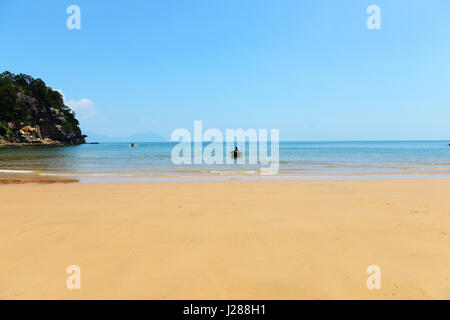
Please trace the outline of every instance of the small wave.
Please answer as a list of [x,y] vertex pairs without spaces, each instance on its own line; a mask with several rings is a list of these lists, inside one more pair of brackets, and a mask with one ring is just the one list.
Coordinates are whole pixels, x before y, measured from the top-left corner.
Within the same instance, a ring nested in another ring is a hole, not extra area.
[[385,167],[377,167],[383,169],[385,168],[390,169],[394,169],[411,170],[419,170],[423,168],[412,167],[396,166],[387,166]]
[[210,171],[206,170],[170,170],[166,172],[173,173],[207,173]]
[[223,175],[230,174],[256,174],[259,172],[256,170],[210,170],[207,172],[211,173]]
[[46,172],[48,173],[41,173],[38,175],[45,176],[64,176],[73,177],[77,176],[82,177],[93,177],[112,176],[118,176],[131,177],[138,176],[135,174],[121,174],[101,173],[52,173]]
[[34,172],[30,170],[12,170],[4,169],[0,169],[0,173],[12,173],[25,174],[29,174]]

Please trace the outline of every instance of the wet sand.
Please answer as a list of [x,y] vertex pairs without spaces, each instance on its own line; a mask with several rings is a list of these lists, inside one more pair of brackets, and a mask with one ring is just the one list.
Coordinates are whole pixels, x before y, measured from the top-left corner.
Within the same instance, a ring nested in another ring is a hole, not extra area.
[[[294,299],[450,299],[450,180],[429,180],[351,181],[317,181],[217,182],[98,184],[20,184],[0,185],[0,299]],[[381,290],[370,290],[366,288],[367,268],[370,264],[381,267]],[[66,270],[71,264],[81,267],[81,290],[69,290],[66,286],[68,275]]]

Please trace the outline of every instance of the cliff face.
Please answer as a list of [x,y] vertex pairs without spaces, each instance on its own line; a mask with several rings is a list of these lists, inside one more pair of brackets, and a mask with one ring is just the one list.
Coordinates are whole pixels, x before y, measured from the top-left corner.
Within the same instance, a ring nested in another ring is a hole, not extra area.
[[80,144],[85,143],[86,136],[82,135],[79,125],[74,113],[64,104],[62,96],[59,92],[53,90],[45,85],[41,79],[34,79],[26,74],[14,75],[8,72],[4,72],[0,77],[0,144],[18,143],[27,144]]

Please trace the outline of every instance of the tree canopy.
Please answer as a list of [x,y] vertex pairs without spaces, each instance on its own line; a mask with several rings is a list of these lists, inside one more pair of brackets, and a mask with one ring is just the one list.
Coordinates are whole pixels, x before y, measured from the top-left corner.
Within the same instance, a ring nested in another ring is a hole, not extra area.
[[21,122],[26,122],[30,116],[30,110],[21,107],[22,102],[18,97],[19,92],[25,95],[36,99],[36,105],[51,108],[60,112],[65,119],[63,126],[64,130],[71,132],[76,132],[79,122],[75,117],[75,113],[70,108],[65,105],[61,93],[46,86],[45,82],[39,78],[35,79],[29,75],[21,74],[16,75],[6,71],[0,74],[0,134],[4,133],[3,131],[7,130],[6,124],[10,122],[17,124]]

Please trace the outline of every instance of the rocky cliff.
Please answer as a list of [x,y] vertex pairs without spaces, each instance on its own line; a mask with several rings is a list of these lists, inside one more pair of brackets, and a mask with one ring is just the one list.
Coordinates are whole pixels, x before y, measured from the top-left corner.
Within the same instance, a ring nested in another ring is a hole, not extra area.
[[15,75],[8,72],[5,72],[0,75],[0,144],[80,144],[85,143],[85,136],[81,132],[78,122],[73,111],[65,105],[61,94],[46,86],[44,82],[40,79],[36,79],[24,74]]

